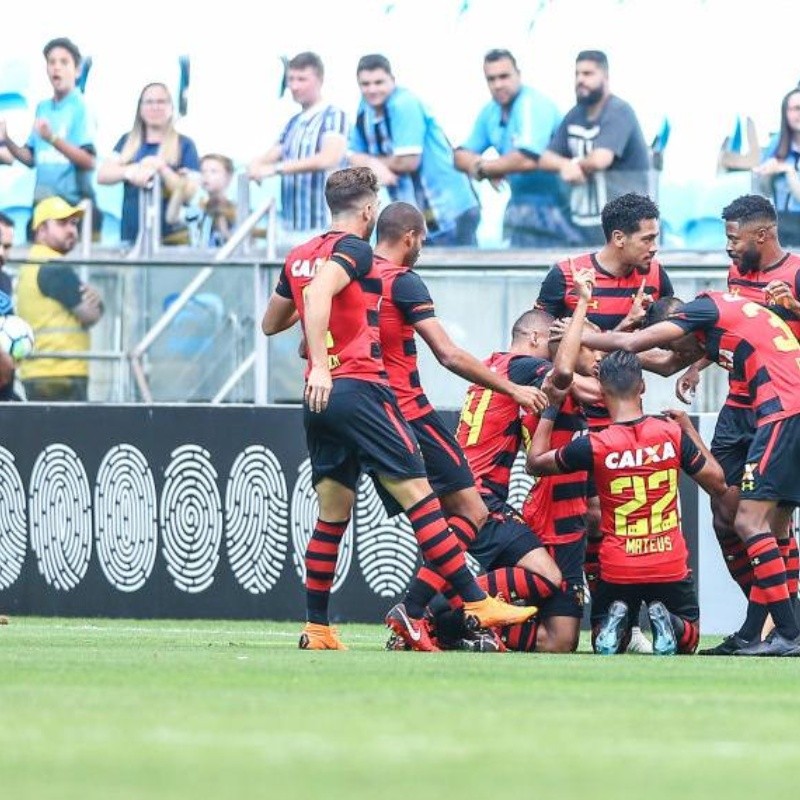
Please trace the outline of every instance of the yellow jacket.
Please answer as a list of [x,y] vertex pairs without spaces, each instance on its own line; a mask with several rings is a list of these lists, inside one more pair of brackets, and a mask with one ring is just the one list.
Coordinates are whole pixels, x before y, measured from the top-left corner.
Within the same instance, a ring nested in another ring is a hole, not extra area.
[[[35,351],[88,351],[90,346],[90,335],[75,315],[58,301],[43,294],[38,287],[38,276],[44,262],[62,258],[62,254],[44,245],[34,244],[27,255],[33,263],[27,263],[22,266],[18,275],[16,313],[30,323],[35,335]],[[19,372],[22,380],[55,377],[84,377],[89,375],[89,361],[76,359],[37,359],[25,359],[20,365]]]

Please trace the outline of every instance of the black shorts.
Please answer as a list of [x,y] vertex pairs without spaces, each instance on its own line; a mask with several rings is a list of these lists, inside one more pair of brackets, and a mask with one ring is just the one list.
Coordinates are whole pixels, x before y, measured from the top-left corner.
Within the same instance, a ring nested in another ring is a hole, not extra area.
[[638,624],[640,607],[642,602],[647,604],[653,601],[661,601],[671,613],[681,618],[694,622],[699,621],[699,609],[696,589],[691,574],[682,580],[660,583],[622,584],[599,581],[592,597],[591,618],[592,626],[603,621],[612,602],[620,600],[627,604],[629,611],[628,627]]
[[450,430],[436,411],[432,411],[427,414],[409,422],[415,433],[421,449],[429,482],[438,497],[475,486],[475,482],[464,453]]
[[543,546],[539,538],[528,526],[517,511],[497,498],[481,495],[489,510],[489,518],[467,550],[478,561],[483,569],[487,571],[498,568],[515,566],[523,556],[535,549]]
[[756,427],[755,414],[751,409],[734,407],[726,405],[719,412],[710,448],[711,452],[720,464],[723,470],[726,482],[730,486],[736,486],[741,483],[748,452],[754,438]]
[[540,616],[544,618],[561,616],[582,619],[584,603],[584,582],[583,571],[586,547],[586,539],[584,535],[580,540],[567,543],[547,546],[548,551],[555,561],[562,574],[562,585],[552,596],[545,601],[540,610]]
[[313,413],[304,405],[304,420],[308,449],[312,466],[312,480],[314,485],[324,478],[329,478],[355,491],[361,471],[397,479],[425,478],[425,467],[415,435],[401,414],[394,395],[386,385],[354,379],[341,378],[334,380],[327,408],[320,413]]
[[800,504],[800,413],[790,417],[772,422],[762,426],[757,429],[745,461],[741,483],[741,500],[773,500],[791,505]]

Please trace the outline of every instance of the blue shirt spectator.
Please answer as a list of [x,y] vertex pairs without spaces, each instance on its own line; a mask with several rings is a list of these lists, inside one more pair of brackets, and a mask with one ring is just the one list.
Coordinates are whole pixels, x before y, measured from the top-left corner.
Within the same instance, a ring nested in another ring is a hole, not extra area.
[[359,61],[357,76],[362,95],[355,124],[350,137],[351,161],[354,165],[372,167],[394,201],[404,201],[416,206],[423,214],[427,225],[429,245],[459,245],[474,246],[478,243],[475,234],[480,217],[477,197],[467,177],[456,171],[453,161],[453,149],[443,130],[428,108],[409,90],[396,87],[388,60],[383,55],[367,55]]
[[[566,209],[566,189],[556,175],[538,170],[538,159],[546,149],[561,120],[561,115],[555,103],[540,92],[521,83],[521,76],[514,57],[508,50],[491,50],[484,58],[484,72],[492,99],[480,112],[470,136],[456,151],[455,165],[476,180],[488,180],[497,186],[500,181],[507,181],[511,192],[504,219],[504,236],[513,247],[557,246],[581,243],[581,236],[571,226]],[[497,152],[498,158],[486,159],[483,155],[492,148]]]

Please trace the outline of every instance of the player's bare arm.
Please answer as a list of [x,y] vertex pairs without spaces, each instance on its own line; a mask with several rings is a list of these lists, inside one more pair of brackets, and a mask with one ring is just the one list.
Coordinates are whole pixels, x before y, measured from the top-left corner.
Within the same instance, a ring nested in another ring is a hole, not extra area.
[[624,332],[616,331],[606,332],[584,331],[582,337],[583,344],[593,349],[608,352],[616,350],[623,350],[628,352],[639,353],[653,348],[662,347],[686,335],[684,330],[678,325],[669,321],[663,321],[639,331],[633,332]]
[[293,327],[300,317],[293,300],[283,297],[277,293],[273,293],[269,301],[263,317],[261,326],[263,333],[267,336],[271,336]]
[[551,406],[543,413],[532,438],[526,461],[526,473],[537,476],[560,474],[563,472],[556,461],[556,449],[550,449],[550,441],[558,409]]
[[562,337],[553,362],[552,381],[555,388],[561,390],[568,390],[572,383],[575,367],[581,346],[581,337],[588,307],[591,298],[595,280],[594,269],[576,269],[572,268],[572,273],[574,284],[574,288],[578,295],[578,301]]
[[345,269],[333,261],[326,261],[305,290],[305,326],[308,354],[311,367],[307,380],[305,396],[310,410],[318,413],[326,409],[332,386],[332,380],[328,363],[328,353],[326,343],[326,333],[329,327],[332,299],[350,283],[351,279]]
[[534,386],[522,386],[514,383],[492,371],[476,357],[456,345],[449,336],[437,318],[432,317],[418,322],[414,324],[415,331],[419,334],[430,348],[441,365],[450,371],[468,381],[509,396],[521,406],[536,413],[540,413],[548,404],[548,397],[544,392]]
[[705,444],[686,413],[682,410],[668,409],[661,412],[666,416],[676,422],[684,433],[692,440],[705,459],[705,464],[699,471],[689,476],[712,497],[720,497],[726,493],[729,488],[725,482],[724,474],[722,468]]

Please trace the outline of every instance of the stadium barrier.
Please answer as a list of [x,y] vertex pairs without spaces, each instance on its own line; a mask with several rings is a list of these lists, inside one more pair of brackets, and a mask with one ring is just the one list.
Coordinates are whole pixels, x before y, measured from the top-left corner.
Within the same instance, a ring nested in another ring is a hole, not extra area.
[[[191,405],[80,405],[8,404],[0,407],[4,435],[0,455],[0,612],[14,614],[153,618],[301,619],[303,615],[303,554],[317,515],[299,407]],[[400,595],[419,564],[413,534],[405,517],[388,520],[371,482],[364,477],[359,486],[353,522],[346,535],[337,567],[332,606],[334,620],[377,622]],[[732,631],[744,605],[722,564],[711,529],[706,496],[699,496],[695,484],[684,479],[681,489],[683,523],[699,585],[704,632],[723,633]],[[510,501],[519,506],[530,484],[519,457],[515,468]],[[704,438],[709,441],[714,415],[703,415],[699,422]]]

